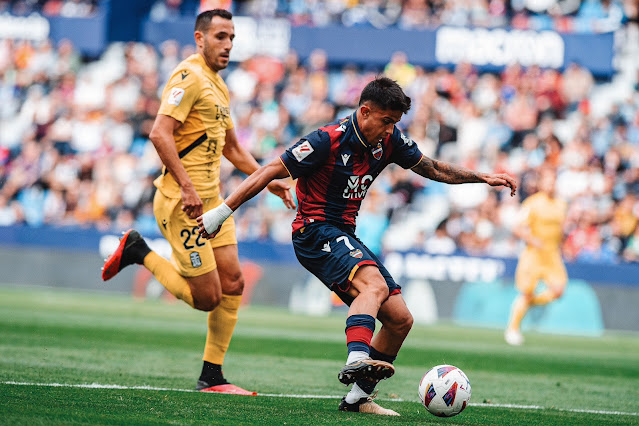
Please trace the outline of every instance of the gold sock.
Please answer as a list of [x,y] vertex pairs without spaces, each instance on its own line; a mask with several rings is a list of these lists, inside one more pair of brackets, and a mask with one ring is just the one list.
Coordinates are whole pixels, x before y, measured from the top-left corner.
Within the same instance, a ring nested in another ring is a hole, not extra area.
[[523,295],[519,295],[515,300],[512,306],[510,320],[508,325],[508,329],[513,330],[519,330],[522,321],[529,308],[529,303]]
[[152,251],[144,258],[144,266],[151,271],[157,280],[172,294],[177,298],[182,300],[192,307],[194,307],[193,297],[189,285],[185,278],[180,275],[171,262],[160,256],[156,253]]
[[547,304],[552,301],[556,298],[555,294],[551,289],[547,289],[545,290],[539,294],[533,297],[531,301],[531,304],[536,305],[543,305]]
[[232,296],[223,294],[220,304],[212,311],[208,315],[208,330],[204,353],[203,360],[214,364],[223,365],[224,357],[230,343],[238,317],[238,311],[242,297],[241,295]]

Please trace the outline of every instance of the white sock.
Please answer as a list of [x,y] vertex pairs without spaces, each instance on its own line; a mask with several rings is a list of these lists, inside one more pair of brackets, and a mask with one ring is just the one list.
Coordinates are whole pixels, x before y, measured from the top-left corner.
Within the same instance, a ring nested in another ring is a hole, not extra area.
[[353,362],[368,358],[370,357],[369,353],[362,351],[353,351],[348,354],[348,358],[347,359],[346,364],[350,364]]
[[370,396],[371,395],[365,392],[355,383],[352,388],[346,396],[345,399],[348,404],[352,404],[356,402],[362,398]]

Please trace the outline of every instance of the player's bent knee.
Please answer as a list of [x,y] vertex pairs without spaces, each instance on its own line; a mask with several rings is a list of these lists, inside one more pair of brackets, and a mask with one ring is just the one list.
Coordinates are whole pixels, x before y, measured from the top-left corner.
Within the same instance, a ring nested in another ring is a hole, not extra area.
[[229,295],[238,296],[242,295],[244,290],[245,282],[243,275],[240,273],[235,276],[225,282],[222,282],[223,292],[224,294]]
[[214,310],[219,304],[221,300],[221,296],[212,295],[207,297],[194,297],[193,302],[194,300],[194,308],[202,311],[207,312]]
[[365,281],[359,280],[357,281],[353,281],[351,288],[349,292],[353,297],[357,297],[361,295],[364,295],[368,297],[373,297],[377,300],[380,305],[389,297],[389,289],[384,280],[371,280]]
[[379,282],[373,283],[368,286],[371,292],[375,295],[377,300],[379,301],[380,305],[389,297],[389,289],[384,280],[383,282]]
[[222,295],[220,291],[215,291],[212,289],[206,288],[208,289],[195,288],[191,287],[192,293],[193,298],[194,308],[206,312],[211,311],[217,307],[221,301]]
[[377,267],[366,265],[359,269],[356,273],[351,285],[351,290],[349,293],[355,297],[361,294],[373,295],[378,301],[380,305],[389,297],[389,289],[384,278],[380,273]]
[[397,327],[397,333],[404,336],[408,335],[408,334],[412,328],[414,321],[412,314],[409,313],[411,312],[407,312],[407,313],[399,318],[399,321]]
[[385,326],[390,327],[396,334],[404,336],[408,335],[408,334],[412,328],[414,321],[414,319],[410,311],[407,310],[394,315],[389,324],[385,324]]

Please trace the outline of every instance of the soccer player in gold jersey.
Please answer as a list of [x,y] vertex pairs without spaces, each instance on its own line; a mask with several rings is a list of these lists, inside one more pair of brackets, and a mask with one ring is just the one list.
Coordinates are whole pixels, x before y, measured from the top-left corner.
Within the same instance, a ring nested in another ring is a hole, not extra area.
[[[515,286],[520,293],[513,303],[509,322],[505,334],[505,341],[512,345],[521,345],[524,341],[520,328],[521,321],[531,306],[548,304],[562,295],[567,282],[567,273],[561,257],[560,247],[563,236],[563,226],[566,214],[567,206],[566,202],[554,196],[556,177],[555,170],[545,167],[540,170],[538,180],[538,192],[526,199],[522,204],[522,215],[521,222],[514,233],[526,242],[526,247],[520,255],[515,275]],[[539,293],[534,293],[540,280],[544,281],[546,288]]]
[[[125,233],[115,253],[108,258],[103,269],[103,279],[108,280],[129,264],[143,264],[168,291],[194,308],[208,312],[208,332],[204,351],[202,372],[195,388],[202,391],[241,394],[255,394],[227,382],[222,372],[222,364],[235,327],[244,284],[239,262],[233,217],[225,221],[216,239],[208,240],[200,237],[196,217],[222,203],[219,186],[221,156],[225,157],[240,171],[250,175],[260,167],[257,161],[238,143],[230,113],[229,92],[218,72],[227,68],[235,34],[231,13],[220,8],[200,13],[196,20],[194,35],[198,51],[177,66],[163,91],[161,103],[150,137],[164,166],[162,173],[154,182],[157,189],[154,201],[154,213],[161,231],[172,247],[172,258],[169,262],[150,249],[137,231],[131,230]],[[267,189],[279,196],[289,208],[295,208],[288,184],[275,180]]]

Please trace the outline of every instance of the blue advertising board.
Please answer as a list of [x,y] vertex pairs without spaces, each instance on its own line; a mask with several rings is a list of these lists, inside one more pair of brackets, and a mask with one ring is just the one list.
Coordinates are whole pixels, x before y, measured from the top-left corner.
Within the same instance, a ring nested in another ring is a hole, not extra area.
[[[511,305],[518,292],[514,288],[512,276],[516,260],[458,255],[441,256],[418,252],[395,252],[385,255],[384,264],[402,288],[402,293],[417,322],[431,323],[439,319],[450,319],[459,323],[504,328]],[[79,288],[104,289],[99,272],[103,259],[115,250],[118,244],[118,234],[90,228],[45,226],[41,227],[14,226],[0,228],[0,259],[1,283],[9,283]],[[631,330],[639,331],[639,264],[597,265],[575,263],[567,265],[570,280],[562,297],[548,306],[533,308],[523,323],[524,330],[573,334],[600,335],[604,329]],[[321,283],[315,282],[317,291],[311,289],[306,282],[308,274],[297,261],[291,244],[278,244],[271,241],[239,242],[239,255],[243,265],[252,264],[253,278],[261,282],[252,300],[280,306],[298,298],[315,303],[325,296],[330,311],[330,296]],[[112,291],[130,291],[137,268],[129,268],[107,286]],[[144,236],[152,249],[162,256],[170,258],[171,248],[161,235],[150,233]]]
[[468,62],[485,71],[496,71],[511,63],[519,63],[525,66],[537,65],[543,68],[563,69],[572,62],[576,62],[590,70],[595,76],[608,77],[614,73],[613,62],[613,34],[563,34],[550,31],[537,32],[516,30],[442,27],[436,30],[404,31],[395,29],[353,28],[338,27],[320,28],[294,27],[291,31],[291,47],[304,59],[315,49],[322,49],[326,51],[331,62],[336,64],[353,63],[363,65],[383,66],[388,63],[393,51],[404,51],[411,63],[429,68],[452,65],[462,62]]
[[[551,31],[545,31],[442,27],[435,30],[409,31],[390,28],[380,29],[359,27],[351,28],[336,26],[319,28],[305,27],[290,27],[290,36],[278,36],[268,40],[260,40],[259,34],[243,43],[266,44],[289,44],[276,49],[285,53],[289,47],[297,52],[304,60],[314,49],[326,50],[330,64],[337,65],[351,63],[359,65],[380,67],[386,65],[394,52],[401,51],[406,53],[410,62],[428,68],[454,65],[461,62],[469,62],[484,71],[499,71],[507,64],[518,63],[524,66],[538,65],[543,68],[563,69],[571,63],[576,62],[588,69],[596,76],[609,77],[614,73],[613,62],[614,54],[612,33],[598,34],[564,34]],[[193,44],[193,18],[181,18],[162,23],[147,21],[143,22],[142,39],[157,46],[166,39],[174,39],[183,44]],[[283,31],[279,30],[270,34],[278,34]]]
[[70,40],[78,51],[89,56],[99,56],[107,45],[107,13],[103,10],[94,16],[85,18],[55,16],[47,17],[34,13],[27,16],[14,16],[8,13],[0,13],[0,39],[6,38],[39,41],[50,39],[56,42],[65,39]]

